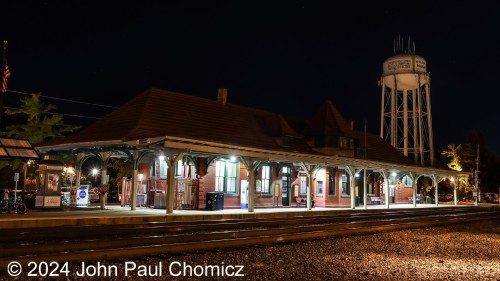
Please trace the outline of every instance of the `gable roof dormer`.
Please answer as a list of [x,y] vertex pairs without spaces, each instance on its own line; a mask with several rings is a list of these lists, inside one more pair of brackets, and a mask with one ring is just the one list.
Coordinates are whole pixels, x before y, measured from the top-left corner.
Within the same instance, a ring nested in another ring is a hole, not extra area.
[[350,125],[343,117],[337,109],[330,100],[326,100],[310,121],[306,128],[304,129],[303,134],[307,136],[313,136],[336,135],[340,136],[347,135],[352,135],[352,129]]

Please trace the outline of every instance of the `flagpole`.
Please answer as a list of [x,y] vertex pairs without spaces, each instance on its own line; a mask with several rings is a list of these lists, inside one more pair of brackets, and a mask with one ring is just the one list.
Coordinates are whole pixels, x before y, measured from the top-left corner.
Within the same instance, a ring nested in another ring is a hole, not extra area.
[[[3,43],[3,51],[2,62],[1,79],[2,83],[3,83],[5,72],[6,64],[6,60],[7,40],[4,40]],[[3,124],[4,124],[3,119],[3,95],[6,93],[2,92],[0,94],[0,132],[2,132],[4,127]]]

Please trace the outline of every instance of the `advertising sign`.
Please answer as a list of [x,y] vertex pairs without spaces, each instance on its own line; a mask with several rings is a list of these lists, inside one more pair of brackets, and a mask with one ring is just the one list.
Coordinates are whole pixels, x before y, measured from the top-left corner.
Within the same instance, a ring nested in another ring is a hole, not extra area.
[[60,207],[61,205],[61,197],[59,196],[44,196],[44,206],[45,208],[56,207]]
[[44,200],[44,196],[42,195],[37,195],[35,199],[35,206],[36,208],[40,208],[43,207]]
[[89,205],[89,185],[82,185],[78,188],[75,188],[75,195],[74,193],[75,199],[75,206],[78,207],[88,207]]

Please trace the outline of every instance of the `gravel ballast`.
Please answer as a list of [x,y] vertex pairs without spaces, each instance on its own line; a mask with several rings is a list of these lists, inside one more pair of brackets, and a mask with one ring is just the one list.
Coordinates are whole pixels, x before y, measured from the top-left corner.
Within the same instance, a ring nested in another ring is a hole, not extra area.
[[[82,270],[80,264],[70,264],[70,276],[58,280],[112,280],[153,280],[323,280],[500,280],[500,220],[490,220],[463,224],[389,232],[374,234],[337,237],[301,242],[235,249],[220,250],[198,253],[187,253],[183,255],[168,255],[157,257],[149,257],[112,261],[101,261],[100,264],[117,266],[116,275],[109,276],[79,277],[75,274]],[[207,264],[212,271],[215,267],[233,276],[241,265],[241,272],[244,276],[220,277],[205,269]],[[34,277],[27,277],[23,274],[16,278],[6,277],[3,271],[1,280],[45,280]],[[136,270],[132,270],[125,276],[127,261],[129,268],[133,265],[137,266]],[[158,269],[161,262],[161,276],[150,276],[155,274],[159,275]],[[188,267],[195,268],[190,276]],[[93,261],[86,264],[95,265],[99,262]],[[186,268],[186,273],[181,271]]]

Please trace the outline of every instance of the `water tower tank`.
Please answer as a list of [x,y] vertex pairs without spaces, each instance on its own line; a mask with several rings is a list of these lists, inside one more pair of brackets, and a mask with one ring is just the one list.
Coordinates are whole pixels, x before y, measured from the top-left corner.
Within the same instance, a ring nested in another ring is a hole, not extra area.
[[430,101],[430,75],[427,71],[427,65],[425,59],[415,54],[413,49],[408,48],[407,53],[395,55],[386,60],[383,64],[383,74],[380,81],[382,87],[381,128],[380,136],[407,156],[413,158],[415,162],[422,165],[433,164],[434,160],[433,156],[434,152],[432,136],[432,121]]

